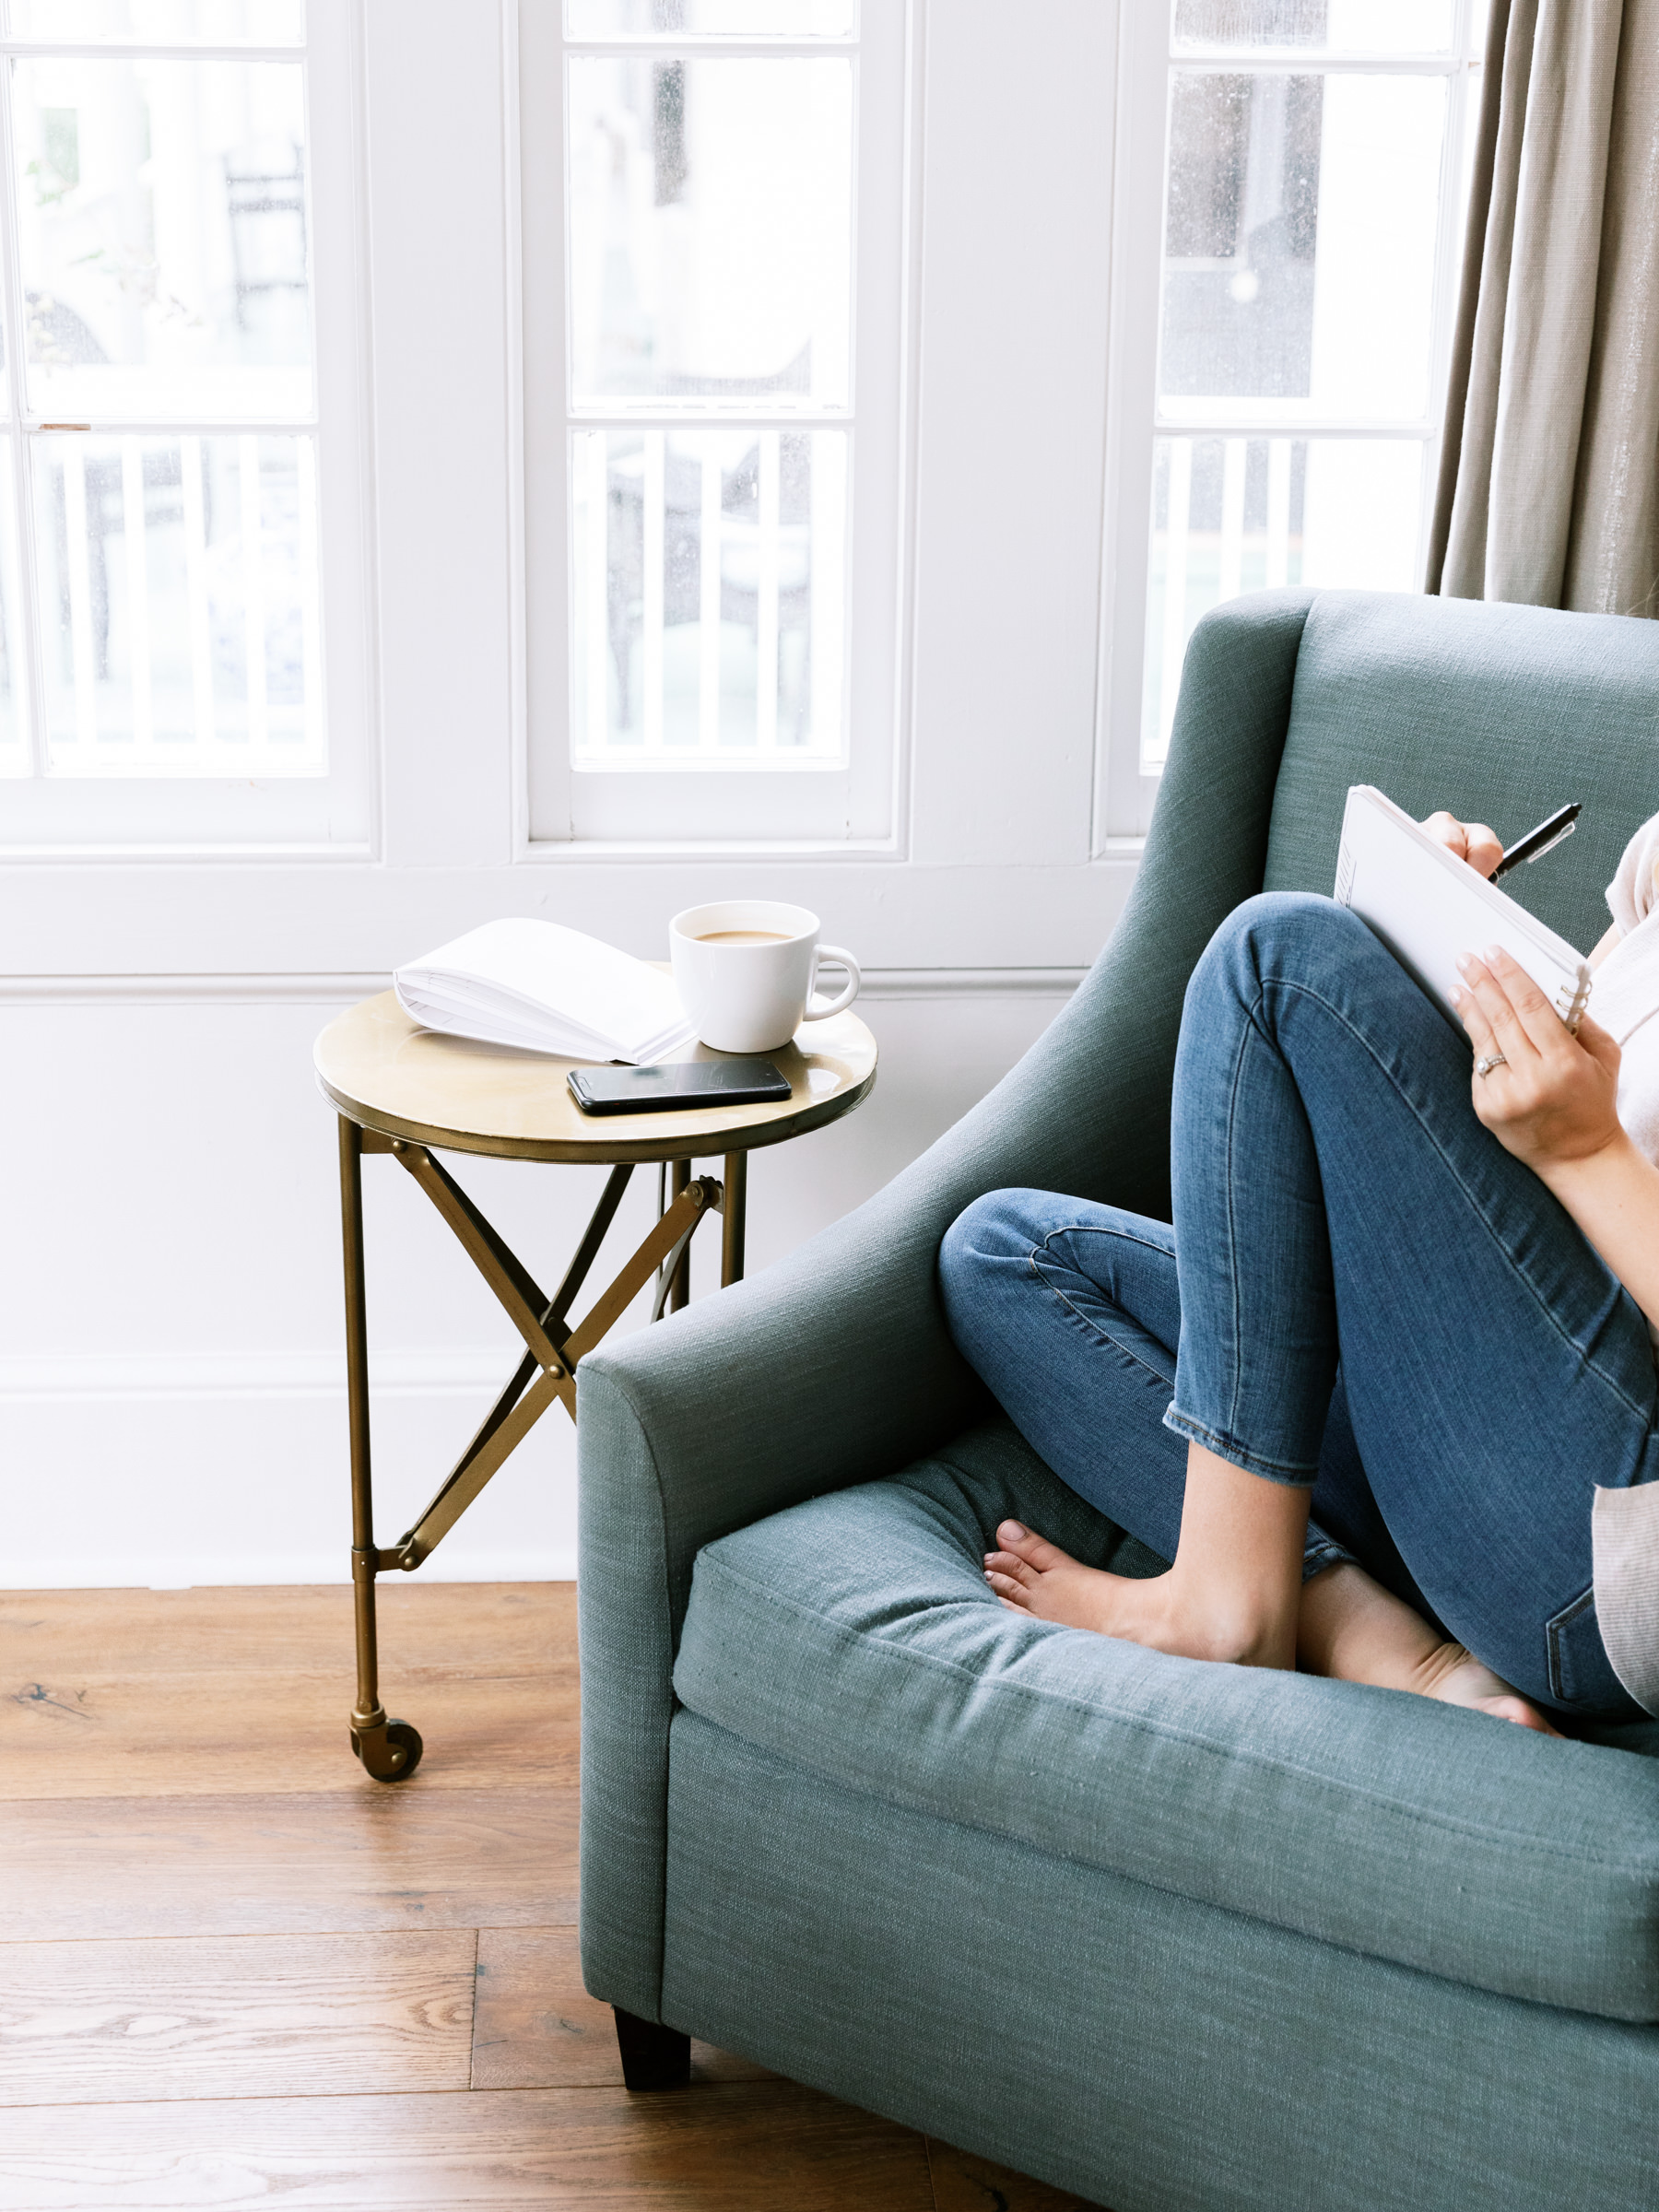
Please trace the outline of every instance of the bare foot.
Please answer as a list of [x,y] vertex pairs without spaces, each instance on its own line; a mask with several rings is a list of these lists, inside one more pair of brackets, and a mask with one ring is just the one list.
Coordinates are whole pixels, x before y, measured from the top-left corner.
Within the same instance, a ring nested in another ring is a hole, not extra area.
[[1557,1738],[1561,1735],[1537,1709],[1460,1644],[1448,1642],[1437,1646],[1417,1667],[1418,1678],[1405,1686],[1429,1698],[1481,1712]]
[[1550,1735],[1559,1735],[1539,1711],[1500,1677],[1350,1561],[1325,1568],[1307,1581],[1301,1594],[1298,1642],[1299,1663],[1311,1674],[1420,1695],[1469,1709]]
[[1202,1601],[1179,1581],[1174,1571],[1146,1579],[1122,1577],[1086,1566],[1014,1521],[1004,1521],[995,1532],[1000,1549],[984,1554],[985,1579],[999,1601],[1012,1611],[1128,1641],[1173,1655],[1288,1669],[1294,1663],[1294,1623],[1263,1624],[1244,1619],[1223,1592]]

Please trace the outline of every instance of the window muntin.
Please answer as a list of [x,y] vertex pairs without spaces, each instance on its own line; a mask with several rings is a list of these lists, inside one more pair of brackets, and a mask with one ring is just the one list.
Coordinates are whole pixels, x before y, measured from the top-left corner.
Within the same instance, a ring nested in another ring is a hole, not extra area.
[[[42,779],[287,779],[327,774],[305,62],[248,53],[303,35],[303,9],[268,0],[31,7],[13,0],[5,94],[10,158],[4,195],[7,300],[22,319],[24,344],[7,346],[7,510],[0,538],[0,772]],[[65,51],[70,36],[110,52]]]
[[[571,759],[578,771],[784,769],[844,762],[850,515],[854,437],[852,379],[856,53],[709,53],[696,41],[767,25],[772,43],[852,32],[846,8],[675,6],[650,11],[661,41],[651,54],[571,51],[565,65],[570,362]],[[595,9],[570,0],[568,29],[595,20]]]
[[1412,590],[1418,578],[1466,188],[1464,159],[1477,92],[1483,0],[1173,0],[1149,554],[1142,668],[1141,771],[1156,773],[1167,750],[1185,642],[1201,614],[1238,592],[1277,583]]

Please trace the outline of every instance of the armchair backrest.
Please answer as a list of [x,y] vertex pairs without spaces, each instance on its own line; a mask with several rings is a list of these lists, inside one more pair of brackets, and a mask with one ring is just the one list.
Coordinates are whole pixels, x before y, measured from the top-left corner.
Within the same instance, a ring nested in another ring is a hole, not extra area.
[[1345,794],[1353,782],[1373,782],[1414,814],[1443,806],[1512,840],[1569,798],[1585,805],[1577,835],[1542,865],[1506,879],[1505,888],[1585,951],[1606,932],[1605,889],[1630,832],[1659,807],[1659,623],[1406,594],[1268,592],[1229,602],[1199,622],[1187,651],[1169,760],[1140,874],[1123,920],[1077,998],[1029,1060],[1067,1045],[1073,1053],[1121,1023],[1125,1000],[1135,1009],[1134,1058],[1112,1065],[1109,1112],[1117,1132],[1107,1188],[1089,1189],[1076,1160],[1065,1186],[1159,1214],[1166,1210],[1169,1096],[1184,983],[1215,927],[1240,900],[1263,888],[1330,891]]
[[1630,832],[1659,809],[1659,623],[1420,596],[1328,592],[1312,598],[1299,646],[1288,724],[1276,782],[1263,888],[1329,889],[1344,797],[1350,783],[1373,782],[1417,817],[1439,806],[1493,826],[1507,843],[1570,799],[1585,805],[1574,839],[1542,864],[1506,877],[1504,889],[1586,952],[1608,926],[1603,893]]

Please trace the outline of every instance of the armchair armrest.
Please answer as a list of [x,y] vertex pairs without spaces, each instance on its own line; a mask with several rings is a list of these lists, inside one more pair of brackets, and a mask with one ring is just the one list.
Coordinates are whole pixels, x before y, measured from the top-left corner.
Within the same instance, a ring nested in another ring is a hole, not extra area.
[[673,1665],[697,1552],[706,1542],[805,1499],[895,1468],[972,1418],[983,1391],[948,1342],[933,1277],[939,1235],[958,1209],[955,1177],[917,1192],[913,1172],[780,1265],[619,1346],[589,1355],[577,1368],[582,1694],[582,1915],[583,1968],[591,1990],[644,2019],[658,2018],[665,1841],[663,1814]]

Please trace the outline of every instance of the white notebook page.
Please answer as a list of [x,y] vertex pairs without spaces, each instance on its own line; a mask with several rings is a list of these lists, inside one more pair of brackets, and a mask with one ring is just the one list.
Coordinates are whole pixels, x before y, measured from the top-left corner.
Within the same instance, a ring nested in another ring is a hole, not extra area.
[[1588,963],[1571,946],[1440,844],[1375,786],[1353,786],[1347,793],[1334,897],[1360,915],[1419,983],[1453,1018],[1452,993],[1462,982],[1455,965],[1458,955],[1499,945],[1537,982],[1568,1026],[1575,1029],[1592,986]]

